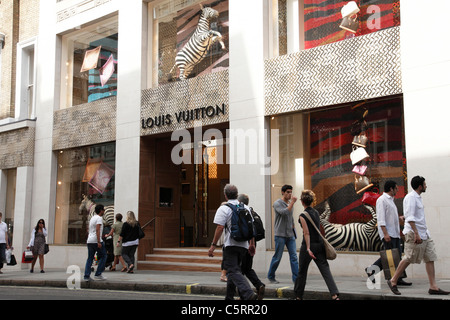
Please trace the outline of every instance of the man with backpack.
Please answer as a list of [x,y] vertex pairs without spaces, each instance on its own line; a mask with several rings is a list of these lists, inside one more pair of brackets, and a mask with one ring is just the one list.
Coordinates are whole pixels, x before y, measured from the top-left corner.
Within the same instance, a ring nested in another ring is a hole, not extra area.
[[224,194],[228,204],[219,207],[214,218],[214,223],[217,225],[212,244],[208,252],[209,257],[213,257],[217,242],[225,230],[223,257],[224,269],[227,270],[227,285],[226,300],[233,300],[236,286],[239,291],[241,297],[245,300],[255,300],[259,297],[254,293],[242,272],[242,264],[245,258],[247,252],[255,253],[254,230],[250,211],[244,209],[237,199],[238,195],[238,190],[236,186],[227,183],[224,189]]

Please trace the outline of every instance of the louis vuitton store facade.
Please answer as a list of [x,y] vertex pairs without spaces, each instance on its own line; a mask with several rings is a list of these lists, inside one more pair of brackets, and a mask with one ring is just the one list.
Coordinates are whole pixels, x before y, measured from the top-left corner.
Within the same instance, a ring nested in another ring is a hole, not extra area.
[[[399,1],[375,1],[376,8],[358,0],[360,28],[356,34],[338,28],[343,1],[309,0],[128,1],[113,0],[95,1],[64,0],[40,2],[39,50],[37,54],[36,120],[31,130],[35,140],[31,169],[26,172],[28,179],[13,181],[29,191],[27,212],[30,222],[13,230],[26,239],[34,222],[43,217],[48,225],[51,248],[45,267],[57,268],[83,264],[86,258],[84,227],[94,202],[113,207],[116,213],[136,212],[140,223],[146,225],[146,236],[139,245],[139,257],[157,247],[208,247],[215,229],[213,221],[215,211],[224,199],[222,190],[225,184],[232,183],[249,196],[250,204],[265,220],[266,239],[258,244],[254,267],[262,276],[267,272],[273,253],[273,202],[279,197],[281,185],[292,184],[296,195],[304,188],[312,188],[318,197],[317,208],[321,213],[330,210],[329,223],[337,225],[373,223],[374,216],[361,202],[366,193],[382,191],[385,180],[394,179],[401,189],[395,204],[402,210],[402,197],[410,190],[409,181],[413,175],[424,175],[432,193],[424,196],[431,232],[435,239],[441,259],[436,269],[438,276],[450,276],[443,266],[450,258],[443,248],[450,240],[440,226],[448,222],[448,205],[442,202],[445,174],[435,173],[449,158],[446,145],[423,144],[428,131],[418,134],[415,128],[423,126],[436,133],[433,139],[441,139],[443,126],[435,127],[421,122],[422,107],[417,104],[433,101],[427,108],[437,113],[442,96],[438,79],[425,90],[419,90],[419,71],[426,72],[420,59],[411,59],[406,52],[416,52],[412,17],[422,15],[409,3],[404,4],[400,13]],[[336,244],[341,253],[331,264],[333,275],[358,275],[375,260],[379,246],[372,234],[364,245]],[[217,38],[203,58],[191,68],[185,66],[186,56],[177,56],[196,28],[202,11],[200,4],[218,11],[210,26]],[[277,272],[290,273],[289,261],[285,256]],[[353,152],[362,148],[368,155],[357,161]],[[426,277],[425,272],[418,266],[409,276]],[[190,73],[186,80],[178,80],[182,68]],[[7,176],[4,171],[0,181],[5,190]],[[297,204],[294,211],[295,221],[302,208]],[[426,158],[420,150],[425,147],[428,152]],[[296,222],[297,235],[303,234]],[[437,65],[443,58],[435,55]],[[303,239],[297,238],[297,248]]]

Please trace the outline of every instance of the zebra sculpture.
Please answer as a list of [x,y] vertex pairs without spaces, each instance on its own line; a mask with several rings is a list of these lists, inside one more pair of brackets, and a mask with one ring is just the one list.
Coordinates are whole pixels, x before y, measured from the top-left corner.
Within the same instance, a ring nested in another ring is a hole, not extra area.
[[[94,216],[96,203],[94,202],[85,195],[83,195],[83,199],[79,208],[80,215],[84,209],[85,210],[89,213],[88,214],[87,221],[89,222],[92,217]],[[112,226],[114,222],[115,217],[114,216],[114,205],[110,205],[112,206],[105,206],[105,212],[103,216],[104,225],[107,226]]]
[[329,204],[325,203],[325,210],[320,217],[320,221],[325,231],[325,238],[337,249],[346,249],[356,251],[367,251],[371,252],[376,251],[380,251],[382,243],[380,239],[377,227],[377,217],[375,209],[371,206],[365,205],[373,217],[368,223],[351,223],[344,225],[330,223],[329,218],[331,214],[331,210]]
[[226,50],[226,46],[222,40],[222,35],[218,32],[210,29],[211,20],[218,17],[219,15],[218,11],[208,7],[204,7],[200,4],[202,11],[196,30],[189,40],[176,56],[175,64],[169,73],[172,73],[177,66],[180,72],[179,77],[180,80],[185,80],[192,71],[194,67],[204,59],[210,48],[213,44],[219,41],[223,50]]

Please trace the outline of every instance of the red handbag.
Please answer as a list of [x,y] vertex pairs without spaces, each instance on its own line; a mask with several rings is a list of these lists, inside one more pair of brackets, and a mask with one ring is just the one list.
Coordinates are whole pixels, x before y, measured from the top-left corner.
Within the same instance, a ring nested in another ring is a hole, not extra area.
[[376,202],[377,200],[381,195],[381,194],[373,192],[365,192],[363,196],[362,201],[363,203],[374,207],[376,206]]

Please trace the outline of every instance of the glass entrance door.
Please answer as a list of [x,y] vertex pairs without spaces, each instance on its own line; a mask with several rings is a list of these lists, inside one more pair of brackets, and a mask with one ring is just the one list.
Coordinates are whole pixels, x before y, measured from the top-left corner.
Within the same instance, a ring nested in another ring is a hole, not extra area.
[[207,247],[211,242],[214,236],[215,226],[213,222],[216,210],[225,199],[223,193],[224,186],[229,182],[229,165],[226,164],[225,145],[222,140],[201,141],[196,148],[192,147],[182,151],[189,152],[192,160],[190,164],[182,163],[181,176],[182,193],[181,198],[181,229],[180,246],[185,247]]

